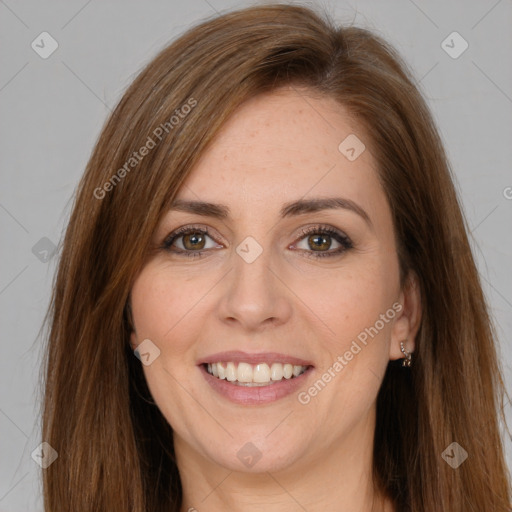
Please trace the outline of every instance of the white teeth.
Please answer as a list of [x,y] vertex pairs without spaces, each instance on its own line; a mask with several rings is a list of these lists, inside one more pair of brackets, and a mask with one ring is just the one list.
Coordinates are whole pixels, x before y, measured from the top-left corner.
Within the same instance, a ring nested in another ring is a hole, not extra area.
[[269,382],[270,380],[270,370],[269,366],[265,363],[262,363],[255,366],[253,373],[253,382],[260,383]]
[[246,363],[240,363],[238,364],[237,373],[237,380],[240,382],[248,383],[253,381],[253,370],[251,365]]
[[293,371],[293,365],[289,364],[285,364],[283,367],[283,374],[285,379],[289,379],[292,377]]
[[267,363],[261,363],[254,365],[245,362],[241,362],[237,365],[233,362],[219,362],[217,363],[207,363],[207,369],[208,373],[222,380],[225,379],[238,385],[254,386],[270,384],[280,381],[283,379],[289,379],[300,376],[307,368],[307,366],[277,363],[273,363],[270,368]]
[[227,363],[226,372],[226,379],[231,382],[233,382],[238,379],[237,378],[237,373],[236,368],[233,362],[229,362]]
[[274,381],[278,381],[282,380],[283,376],[283,365],[279,363],[273,363],[271,367],[271,379]]
[[293,374],[295,377],[299,376],[302,371],[302,367],[297,365],[294,365],[293,368]]

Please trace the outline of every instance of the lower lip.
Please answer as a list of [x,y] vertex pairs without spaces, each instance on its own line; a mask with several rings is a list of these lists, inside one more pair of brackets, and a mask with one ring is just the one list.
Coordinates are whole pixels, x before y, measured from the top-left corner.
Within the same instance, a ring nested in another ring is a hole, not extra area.
[[233,384],[224,379],[220,379],[208,373],[204,365],[198,365],[206,380],[214,390],[236,404],[249,405],[260,405],[270,403],[276,401],[297,391],[302,386],[314,367],[309,367],[306,371],[297,377],[286,379],[264,386],[256,386],[252,387]]

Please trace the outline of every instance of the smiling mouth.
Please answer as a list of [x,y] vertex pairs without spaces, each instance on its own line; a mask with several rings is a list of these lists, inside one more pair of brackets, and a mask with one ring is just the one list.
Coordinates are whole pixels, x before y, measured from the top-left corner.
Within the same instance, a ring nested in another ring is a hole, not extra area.
[[287,363],[272,363],[269,367],[268,363],[251,364],[244,362],[237,363],[231,362],[220,362],[216,363],[208,363],[203,365],[207,372],[214,377],[220,380],[226,380],[234,385],[252,387],[272,385],[283,380],[288,380],[296,378],[303,374],[311,366],[294,365]]

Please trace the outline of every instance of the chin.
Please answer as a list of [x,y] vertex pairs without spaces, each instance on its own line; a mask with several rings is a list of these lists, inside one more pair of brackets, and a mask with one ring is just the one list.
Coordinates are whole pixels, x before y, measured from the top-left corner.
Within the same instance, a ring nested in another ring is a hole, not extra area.
[[231,471],[250,473],[275,472],[284,470],[293,465],[303,454],[303,447],[308,445],[302,440],[295,440],[289,436],[277,436],[273,439],[265,438],[272,429],[265,429],[265,433],[258,436],[254,435],[246,436],[237,436],[216,446],[214,451],[211,446],[207,447],[207,456],[217,464]]

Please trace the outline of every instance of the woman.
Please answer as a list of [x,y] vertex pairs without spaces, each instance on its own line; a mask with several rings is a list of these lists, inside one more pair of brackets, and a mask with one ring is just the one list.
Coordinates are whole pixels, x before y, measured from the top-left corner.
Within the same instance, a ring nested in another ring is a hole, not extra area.
[[493,331],[444,150],[430,114],[405,64],[388,44],[363,28],[341,27],[301,6],[271,5],[232,12],[194,27],[163,51],[137,77],[104,127],[80,185],[66,235],[52,302],[42,438],[58,452],[58,459],[43,473],[46,511],[328,510],[339,511],[509,511],[510,489],[497,420],[504,393]]

